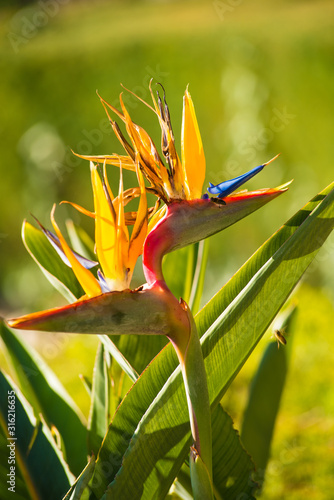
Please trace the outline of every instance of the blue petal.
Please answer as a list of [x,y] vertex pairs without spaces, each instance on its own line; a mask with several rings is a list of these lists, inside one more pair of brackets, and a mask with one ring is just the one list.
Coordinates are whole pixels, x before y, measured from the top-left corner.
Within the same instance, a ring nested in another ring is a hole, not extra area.
[[[62,248],[61,244],[57,236],[48,230],[39,222],[37,218],[33,216],[36,221],[40,227],[42,231],[47,238],[50,243],[56,251],[62,260],[68,267],[72,267]],[[98,262],[93,261],[82,256],[76,252],[72,250],[73,253],[77,259],[86,269],[90,269],[96,266]]]
[[218,197],[221,198],[226,196],[230,194],[251,178],[261,171],[267,163],[261,165],[254,168],[248,172],[235,178],[221,183],[217,185],[210,184],[210,188],[207,188],[208,192],[212,194],[218,194]]
[[100,269],[98,269],[97,274],[98,279],[101,289],[102,293],[107,293],[111,291],[109,286],[108,285],[106,280]]

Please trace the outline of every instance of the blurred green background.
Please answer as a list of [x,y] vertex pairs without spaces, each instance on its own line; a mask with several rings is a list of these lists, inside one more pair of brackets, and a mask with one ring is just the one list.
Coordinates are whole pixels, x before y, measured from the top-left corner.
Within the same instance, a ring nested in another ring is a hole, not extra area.
[[[280,157],[246,185],[248,189],[278,185],[294,178],[290,191],[265,208],[211,239],[204,301],[210,298],[262,243],[313,196],[333,180],[334,133],[334,3],[330,1],[269,1],[265,3],[258,0],[188,1],[111,1],[47,0],[43,2],[3,2],[0,9],[1,55],[0,105],[1,171],[0,194],[0,307],[2,315],[19,314],[62,303],[26,252],[20,238],[21,222],[32,213],[50,228],[49,216],[53,203],[66,199],[92,209],[88,163],[73,156],[70,149],[83,154],[121,153],[121,147],[109,128],[95,89],[108,101],[117,104],[121,83],[149,102],[148,83],[151,77],[165,85],[175,134],[179,145],[183,92],[188,84],[195,106],[207,160],[206,186],[239,175],[279,153]],[[267,499],[330,499],[334,488],[334,424],[333,367],[331,353],[333,322],[334,240],[332,235],[295,294],[300,306],[292,364],[274,440],[272,460],[262,498]],[[45,337],[31,335],[31,340],[50,362],[87,413],[88,400],[77,376],[78,371],[90,376],[96,339],[63,336]],[[240,420],[249,382],[266,338],[236,380],[224,403],[236,420]],[[158,122],[151,112],[129,95],[125,101],[132,116],[160,143]],[[92,229],[90,222],[66,205],[57,208],[57,220],[73,219],[88,229]],[[74,370],[64,371],[64,362],[69,356]],[[140,284],[143,278],[138,271],[134,284]],[[110,181],[116,191],[117,176]]]

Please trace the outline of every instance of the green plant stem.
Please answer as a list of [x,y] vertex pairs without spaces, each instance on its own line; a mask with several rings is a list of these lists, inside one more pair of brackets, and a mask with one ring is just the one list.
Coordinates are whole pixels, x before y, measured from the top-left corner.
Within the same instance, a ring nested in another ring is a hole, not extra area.
[[181,305],[185,310],[189,319],[189,325],[188,338],[186,342],[184,332],[180,332],[171,340],[177,353],[180,362],[187,398],[190,420],[191,429],[194,442],[190,454],[190,461],[191,481],[195,500],[213,500],[212,472],[212,446],[211,423],[211,415],[207,380],[201,346],[195,323],[191,312],[186,303],[182,301]]

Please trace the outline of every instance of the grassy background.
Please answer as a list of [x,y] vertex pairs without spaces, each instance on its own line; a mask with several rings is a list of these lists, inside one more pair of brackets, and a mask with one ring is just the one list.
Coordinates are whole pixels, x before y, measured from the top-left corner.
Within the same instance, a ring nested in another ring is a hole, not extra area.
[[[0,45],[1,171],[0,196],[0,307],[5,315],[35,310],[63,302],[54,292],[26,253],[20,238],[21,222],[31,212],[50,228],[49,215],[53,203],[67,198],[91,209],[92,203],[87,163],[74,159],[69,150],[95,154],[121,152],[121,148],[105,124],[104,112],[95,93],[96,89],[108,102],[117,103],[121,83],[149,101],[148,82],[151,76],[165,85],[176,138],[180,136],[182,96],[187,83],[194,101],[207,159],[206,184],[234,177],[280,153],[280,158],[248,183],[247,188],[274,186],[295,178],[290,191],[259,212],[211,239],[205,299],[209,298],[268,237],[298,209],[333,179],[334,53],[334,4],[330,1],[209,1],[56,2],[44,14],[39,3],[22,7],[19,2],[0,9]],[[300,498],[329,499],[333,490],[334,462],[334,407],[332,390],[333,370],[330,354],[333,314],[334,257],[332,236],[296,293],[300,308],[292,365],[273,444],[273,455],[263,496],[267,499]],[[77,376],[78,371],[90,376],[95,339],[63,336],[47,337],[44,342],[32,335],[31,340],[50,362],[87,413],[88,400]],[[236,381],[225,402],[236,421],[240,420],[249,381],[263,348],[264,340]],[[150,112],[131,97],[126,103],[134,119],[146,128],[159,144],[158,124]],[[70,217],[89,229],[90,223],[67,206],[57,208],[57,221]],[[65,371],[63,363],[70,356],[74,370]],[[140,284],[142,277],[138,273],[134,284]]]

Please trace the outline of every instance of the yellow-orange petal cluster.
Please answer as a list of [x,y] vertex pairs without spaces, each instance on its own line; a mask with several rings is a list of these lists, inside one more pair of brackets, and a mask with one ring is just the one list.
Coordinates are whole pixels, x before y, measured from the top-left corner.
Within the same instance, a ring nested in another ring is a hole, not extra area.
[[90,166],[94,203],[94,212],[89,211],[75,204],[71,203],[80,212],[95,219],[95,250],[101,267],[96,278],[90,270],[85,268],[79,261],[67,243],[54,219],[54,206],[51,216],[52,223],[63,250],[71,265],[73,271],[88,297],[96,296],[106,289],[113,291],[129,288],[136,261],[142,251],[144,241],[147,233],[148,221],[148,211],[145,185],[143,176],[137,164],[136,170],[139,184],[139,204],[137,212],[131,212],[134,225],[130,238],[124,207],[129,200],[138,196],[138,189],[128,190],[133,194],[124,196],[122,172],[122,166],[120,166],[120,179],[118,196],[114,197],[109,184],[104,163],[103,173],[99,173],[98,166],[91,162]]
[[[161,130],[161,155],[148,133],[141,127],[133,122],[128,111],[125,106],[121,94],[120,101],[122,112],[100,97],[113,129],[117,137],[125,149],[127,156],[109,155],[91,156],[77,155],[85,159],[103,162],[117,166],[121,163],[124,168],[135,171],[137,161],[141,170],[150,184],[150,189],[168,204],[173,200],[196,199],[201,197],[203,184],[205,176],[205,160],[202,142],[194,108],[190,93],[186,90],[183,101],[183,107],[181,141],[181,161],[177,153],[168,106],[164,94],[162,100],[158,92],[155,98],[150,84],[150,90],[153,102],[153,107],[136,96],[140,100],[154,112],[158,118]],[[125,138],[117,124],[110,116],[109,109],[122,120],[125,125],[131,144]]]

